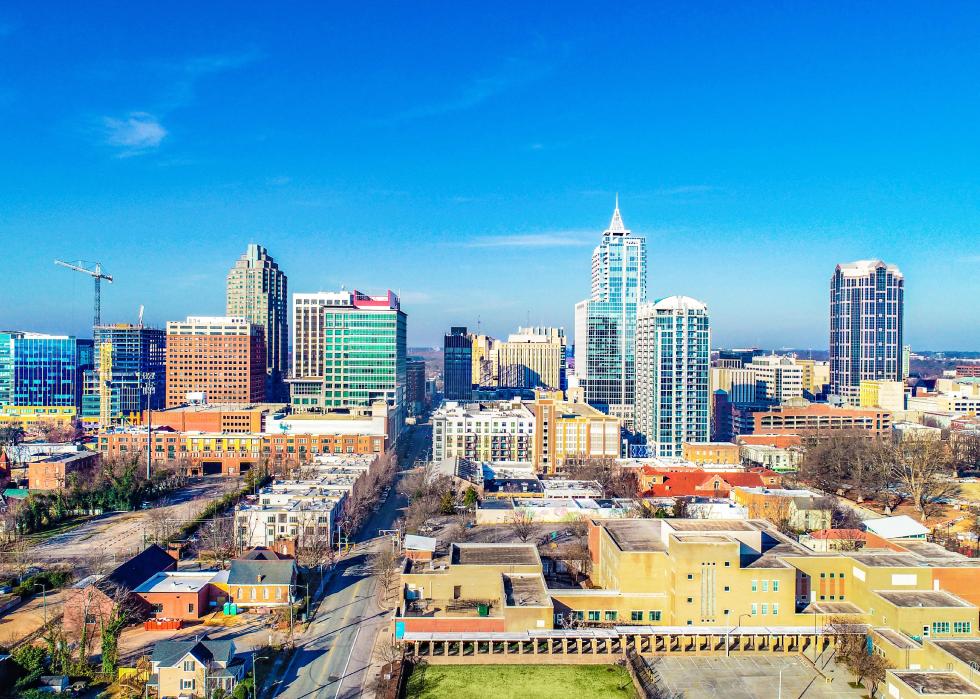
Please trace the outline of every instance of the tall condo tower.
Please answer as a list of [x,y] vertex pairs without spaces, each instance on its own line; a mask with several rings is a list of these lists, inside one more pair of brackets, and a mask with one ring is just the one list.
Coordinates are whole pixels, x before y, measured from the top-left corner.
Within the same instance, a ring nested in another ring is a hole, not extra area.
[[286,373],[288,354],[288,308],[287,277],[264,247],[254,243],[248,245],[246,251],[234,264],[227,276],[226,312],[228,316],[245,318],[252,323],[262,326],[266,344],[266,370],[269,377],[269,398],[284,398],[273,394],[282,393],[282,380]]
[[830,283],[830,341],[829,345],[831,393],[841,397],[847,403],[858,406],[861,380],[886,380],[899,381],[903,380],[902,359],[903,334],[904,277],[898,267],[878,260],[862,260],[837,266]]
[[646,300],[646,247],[644,238],[635,236],[625,227],[619,210],[618,197],[611,221],[592,257],[592,297],[577,304],[575,310],[575,371],[587,402],[605,412],[621,418],[627,428],[632,428],[635,387],[635,342],[638,305]]
[[638,313],[636,361],[637,365],[636,390],[636,430],[647,440],[649,456],[681,457],[683,442],[709,442],[710,404],[709,382],[710,366],[710,334],[708,309],[703,302],[685,296],[671,296],[651,304],[641,304]]

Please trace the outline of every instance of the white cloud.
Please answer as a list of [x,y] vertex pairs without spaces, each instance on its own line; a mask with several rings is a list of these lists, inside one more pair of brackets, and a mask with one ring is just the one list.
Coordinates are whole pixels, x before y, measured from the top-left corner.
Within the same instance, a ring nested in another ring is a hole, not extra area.
[[104,117],[104,123],[106,134],[106,141],[109,145],[119,148],[119,157],[126,157],[143,154],[158,147],[167,135],[167,131],[153,115],[143,112],[133,112],[122,118]]
[[596,237],[595,231],[559,231],[555,232],[478,237],[461,243],[463,247],[474,248],[534,247],[585,247],[594,245]]

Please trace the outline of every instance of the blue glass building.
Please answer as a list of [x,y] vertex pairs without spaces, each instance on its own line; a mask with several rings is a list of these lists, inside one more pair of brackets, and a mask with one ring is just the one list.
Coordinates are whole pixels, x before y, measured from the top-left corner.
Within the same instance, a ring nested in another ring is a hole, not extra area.
[[93,344],[91,340],[84,340],[69,336],[57,336],[32,333],[19,333],[13,337],[11,362],[12,384],[10,398],[12,406],[47,406],[74,407],[80,411],[82,396],[83,372],[92,367],[93,355]]
[[645,238],[634,236],[625,227],[619,210],[618,199],[609,227],[603,234],[600,244],[594,249],[592,263],[592,293],[590,298],[577,304],[575,318],[575,369],[579,384],[583,389],[586,401],[598,409],[621,418],[627,428],[632,428],[635,393],[635,342],[638,305],[646,300],[646,251]]
[[[111,412],[112,420],[120,420],[132,413],[138,415],[146,406],[146,399],[142,391],[141,374],[153,373],[154,392],[151,396],[151,406],[154,410],[163,408],[166,400],[166,330],[130,324],[98,325],[94,330],[94,366],[84,372],[82,407],[82,417],[100,418],[101,395],[100,390],[101,380],[109,381]],[[110,344],[112,363],[111,376],[101,377],[99,362],[100,347]]]

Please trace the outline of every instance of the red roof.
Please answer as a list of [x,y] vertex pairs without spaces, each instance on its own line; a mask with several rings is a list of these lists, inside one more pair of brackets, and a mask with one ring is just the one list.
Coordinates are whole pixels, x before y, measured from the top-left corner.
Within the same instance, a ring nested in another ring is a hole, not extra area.
[[742,435],[737,438],[739,443],[745,445],[751,445],[770,446],[778,448],[785,448],[797,446],[801,446],[802,440],[799,435],[791,434],[760,434],[756,435]]
[[863,530],[857,529],[825,529],[811,532],[809,536],[815,539],[840,540],[864,540],[867,536]]
[[678,469],[660,470],[646,465],[643,470],[644,477],[663,476],[664,483],[653,483],[643,495],[658,497],[728,494],[733,487],[764,487],[771,484],[768,480],[772,478],[779,479],[779,473],[766,469],[756,469],[741,471],[706,471],[702,469]]

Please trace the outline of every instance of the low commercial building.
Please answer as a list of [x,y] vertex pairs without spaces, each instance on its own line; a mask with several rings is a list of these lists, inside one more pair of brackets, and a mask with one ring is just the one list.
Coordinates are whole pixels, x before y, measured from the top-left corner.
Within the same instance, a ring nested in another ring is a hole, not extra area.
[[150,605],[152,615],[158,618],[189,620],[196,620],[210,611],[211,581],[219,575],[219,571],[172,571],[168,570],[157,573],[133,589],[133,593]]
[[712,471],[696,468],[657,469],[650,467],[644,467],[638,471],[639,486],[642,494],[649,497],[690,497],[694,496],[713,497],[727,497],[736,486],[754,487],[779,487],[781,479],[778,473],[762,469],[738,471]]
[[682,459],[699,465],[710,464],[741,465],[741,461],[739,448],[737,444],[730,442],[716,442],[690,443],[682,444]]
[[150,415],[144,410],[142,414],[142,424],[146,424],[149,419],[155,428],[167,427],[176,432],[190,432],[240,434],[262,433],[267,419],[283,411],[286,407],[285,403],[204,404],[182,405],[161,410],[154,410]]
[[861,380],[859,388],[859,406],[863,408],[880,408],[897,413],[905,410],[905,387],[903,381],[878,380]]
[[802,464],[804,455],[802,448],[798,447],[781,448],[767,445],[742,445],[740,449],[741,458],[746,464],[771,470],[779,473],[796,472]]
[[892,413],[886,410],[867,408],[839,408],[824,404],[813,403],[803,407],[787,406],[776,406],[769,410],[753,413],[754,428],[753,434],[767,433],[804,435],[820,439],[842,432],[859,432],[871,439],[885,438],[890,435],[892,423]]
[[393,427],[393,412],[385,401],[375,401],[369,406],[353,406],[349,408],[287,414],[271,414],[266,418],[264,431],[268,434],[286,437],[293,435],[307,435],[320,437],[321,441],[328,440],[332,442],[333,453],[379,453],[389,447],[399,433],[399,427]]
[[[289,560],[251,560],[237,559],[232,562],[226,583],[229,601],[243,608],[254,607],[266,608],[270,607],[287,606],[296,600],[295,587],[297,573],[295,561]],[[219,583],[218,587],[223,589],[224,585]]]
[[85,474],[90,472],[98,465],[100,458],[98,453],[87,451],[67,452],[39,456],[30,460],[27,466],[29,487],[30,491],[55,491],[64,489],[70,485],[72,480],[83,478]]

